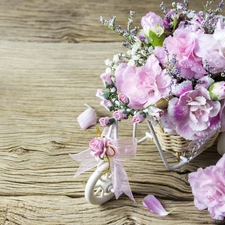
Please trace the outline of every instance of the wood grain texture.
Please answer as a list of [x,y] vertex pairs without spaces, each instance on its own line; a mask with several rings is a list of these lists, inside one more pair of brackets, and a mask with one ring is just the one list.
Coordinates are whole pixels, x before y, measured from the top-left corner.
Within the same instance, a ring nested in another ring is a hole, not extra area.
[[[212,220],[208,212],[196,209],[193,203],[193,197],[187,178],[189,172],[196,171],[198,167],[205,167],[216,163],[220,157],[217,153],[215,146],[207,150],[187,165],[176,171],[170,171],[166,170],[154,144],[150,141],[138,146],[137,157],[133,160],[124,163],[136,202],[133,202],[123,195],[117,200],[113,199],[102,206],[93,206],[87,203],[84,198],[84,187],[93,170],[85,173],[77,178],[72,178],[79,165],[69,157],[69,153],[77,153],[87,148],[89,141],[97,134],[94,127],[84,131],[80,129],[75,119],[85,108],[84,103],[88,103],[96,110],[98,117],[105,116],[109,113],[99,105],[99,99],[95,97],[96,89],[102,87],[102,83],[98,76],[105,70],[104,59],[112,57],[115,53],[127,51],[117,42],[121,39],[99,24],[99,16],[104,14],[106,18],[117,15],[118,23],[125,26],[127,17],[130,9],[135,9],[137,21],[150,10],[161,13],[158,0],[149,1],[145,0],[136,1],[132,0],[120,1],[116,0],[96,1],[87,0],[79,1],[65,0],[61,1],[45,0],[0,0],[0,98],[0,225],[59,225],[90,224],[103,225],[107,224],[124,225],[134,225],[157,224],[174,225],[224,224],[221,222]],[[160,199],[167,210],[175,209],[171,215],[164,217],[157,217],[145,209],[142,205],[142,199],[149,193],[153,194]],[[120,136],[131,136],[131,121],[123,121],[120,125]],[[138,136],[142,137],[147,128],[147,124],[141,124],[138,128]],[[201,2],[191,2],[190,7],[200,8]],[[174,162],[174,157],[167,153],[170,163]],[[170,6],[170,1],[166,0],[166,6]]]
[[[98,18],[102,15],[108,19],[113,16],[117,16],[117,22],[124,28],[126,25],[130,10],[134,10],[136,12],[135,19],[135,24],[139,26],[141,17],[147,13],[147,9],[162,15],[162,12],[159,6],[162,1],[154,0],[139,0],[138,2],[135,0],[98,0],[94,1],[90,0],[75,1],[69,0],[57,1],[49,0],[17,0],[16,2],[13,0],[0,0],[0,39],[3,40],[37,42],[103,42],[122,41],[117,35],[112,34],[112,32],[101,25]],[[190,7],[198,10],[202,9],[202,5],[201,1],[190,1]],[[166,0],[164,5],[168,8],[171,7],[172,1]],[[218,4],[214,3],[214,7]]]

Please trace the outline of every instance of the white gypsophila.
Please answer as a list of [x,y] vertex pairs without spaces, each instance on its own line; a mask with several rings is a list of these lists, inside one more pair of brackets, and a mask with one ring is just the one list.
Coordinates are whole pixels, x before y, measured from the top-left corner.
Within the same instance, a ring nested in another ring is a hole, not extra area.
[[108,59],[107,59],[104,61],[106,66],[111,66],[112,65],[112,61]]
[[131,56],[131,52],[130,48],[127,52],[127,55],[130,56]]
[[120,104],[121,103],[117,100],[116,99],[115,103],[118,107]]
[[112,71],[110,67],[107,67],[105,71],[107,74],[111,74]]
[[110,92],[116,92],[116,88],[114,87],[112,88],[111,88]]
[[131,58],[134,58],[132,59],[136,61],[140,59],[140,55],[135,55]]
[[147,52],[146,51],[142,49],[141,52],[141,53],[143,56],[147,56]]
[[130,59],[128,63],[129,66],[134,66],[135,64],[135,63],[134,59]]
[[113,58],[113,61],[116,63],[118,63],[120,58],[119,59],[119,54],[115,54]]

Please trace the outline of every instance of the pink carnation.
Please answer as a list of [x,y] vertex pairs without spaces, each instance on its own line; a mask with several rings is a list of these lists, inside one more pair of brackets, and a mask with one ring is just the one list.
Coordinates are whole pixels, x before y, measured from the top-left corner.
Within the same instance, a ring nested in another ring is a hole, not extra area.
[[214,133],[214,131],[220,127],[220,103],[217,101],[212,101],[210,98],[209,93],[204,87],[199,87],[199,89],[188,91],[186,92],[178,98],[173,98],[169,101],[168,110],[168,118],[172,124],[177,134],[183,137],[188,140],[204,139],[208,137]]
[[170,55],[172,58],[172,55],[176,55],[176,58],[178,62],[178,66],[182,76],[183,77],[187,79],[196,78],[201,78],[206,72],[203,66],[202,62],[202,58],[196,55],[195,52],[198,46],[197,43],[198,38],[200,34],[188,29],[182,28],[178,28],[173,34],[173,36],[169,36],[169,37],[165,39],[164,44]]
[[220,19],[219,18],[214,34],[200,34],[197,41],[199,48],[195,49],[196,54],[200,57],[202,57],[202,61],[203,63],[207,62],[212,69],[209,71],[212,73],[216,73],[224,71],[225,65],[225,31],[224,26],[225,28],[225,23]]
[[204,169],[200,168],[195,172],[189,173],[188,180],[191,186],[194,197],[194,203],[196,207],[200,210],[208,209],[212,218],[218,220],[222,220],[225,216],[225,154],[220,160],[219,160],[215,166],[211,166]]
[[133,109],[142,109],[150,105],[150,104],[154,104],[160,99],[167,96],[170,90],[170,83],[171,79],[169,76],[165,75],[165,71],[160,67],[158,59],[155,56],[151,55],[148,59],[145,66],[140,67],[136,67],[128,65],[124,63],[119,66],[115,72],[116,84],[117,89],[122,92],[128,97],[129,101],[128,106]]

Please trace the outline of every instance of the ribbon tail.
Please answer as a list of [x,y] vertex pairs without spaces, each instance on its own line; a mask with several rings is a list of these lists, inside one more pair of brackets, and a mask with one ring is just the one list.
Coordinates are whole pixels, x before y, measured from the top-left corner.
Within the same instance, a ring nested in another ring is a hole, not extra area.
[[126,194],[129,198],[135,202],[131,189],[129,183],[127,174],[121,162],[117,160],[112,160],[111,163],[112,182],[113,185],[114,193],[117,200],[122,193]]
[[90,154],[90,149],[86,149],[88,150],[85,150],[77,154],[69,154],[71,158],[72,158],[79,163],[80,163],[80,165],[76,172],[74,176],[74,178],[78,177],[80,174],[95,167],[95,165],[96,167],[98,163]]

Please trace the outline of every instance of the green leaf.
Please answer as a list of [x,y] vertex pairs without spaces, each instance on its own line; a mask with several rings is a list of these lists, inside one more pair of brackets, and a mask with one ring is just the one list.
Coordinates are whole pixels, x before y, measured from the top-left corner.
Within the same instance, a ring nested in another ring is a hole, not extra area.
[[102,96],[106,99],[109,99],[110,97],[110,92],[104,92]]
[[152,45],[152,46],[156,47],[154,46],[163,46],[163,43],[165,38],[165,34],[163,32],[163,34],[159,36],[154,32],[150,30],[148,36],[149,39]]

